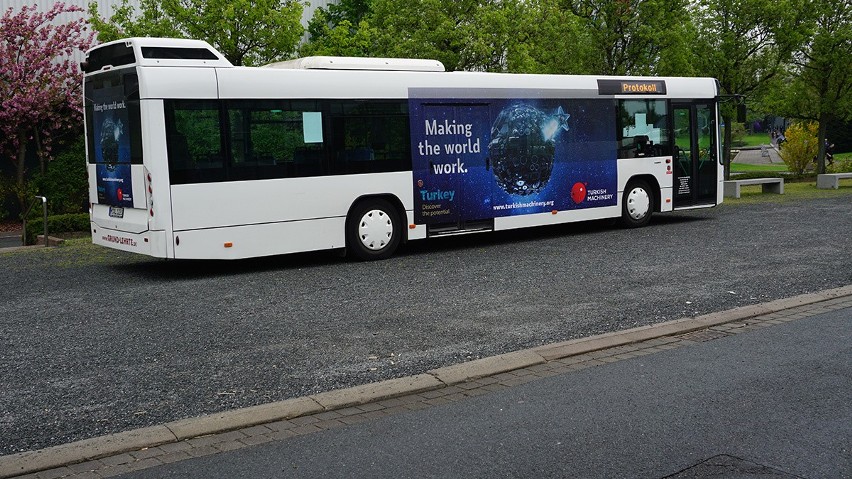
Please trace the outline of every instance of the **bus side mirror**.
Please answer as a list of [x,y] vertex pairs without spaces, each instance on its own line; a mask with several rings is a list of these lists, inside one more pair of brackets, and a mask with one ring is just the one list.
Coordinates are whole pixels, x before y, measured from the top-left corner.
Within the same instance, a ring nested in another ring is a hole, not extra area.
[[747,114],[746,107],[745,103],[741,103],[737,105],[737,117],[736,121],[739,123],[745,123],[746,121]]

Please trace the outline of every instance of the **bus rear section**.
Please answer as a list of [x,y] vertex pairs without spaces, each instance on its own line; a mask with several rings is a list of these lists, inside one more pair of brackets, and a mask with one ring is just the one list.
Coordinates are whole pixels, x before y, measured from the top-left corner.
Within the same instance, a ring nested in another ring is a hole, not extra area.
[[136,62],[131,46],[118,42],[93,51],[82,66],[86,74],[84,81],[84,99],[91,227],[93,243],[121,250],[166,258],[166,231],[154,224],[153,184],[151,176],[143,164],[143,150],[141,128],[141,115],[138,74],[135,67],[121,65]]
[[84,114],[86,135],[91,226],[93,243],[111,248],[163,258],[175,257],[172,243],[169,189],[164,148],[152,136],[151,125],[162,125],[162,101],[143,99],[140,66],[164,67],[188,64],[201,67],[230,66],[226,59],[215,53],[203,41],[147,38],[121,40],[99,45],[89,51],[81,67],[84,73]]

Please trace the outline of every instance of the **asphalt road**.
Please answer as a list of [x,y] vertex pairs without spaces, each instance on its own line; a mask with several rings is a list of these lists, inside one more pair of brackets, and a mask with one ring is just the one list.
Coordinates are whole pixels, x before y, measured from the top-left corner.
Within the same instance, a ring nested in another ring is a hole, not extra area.
[[21,233],[4,232],[0,231],[0,248],[17,247],[22,246],[21,237]]
[[597,223],[433,240],[411,244],[390,260],[372,263],[348,262],[325,252],[236,262],[165,262],[90,246],[28,250],[0,256],[0,456],[192,416],[422,372],[427,369],[557,341],[712,312],[852,284],[852,195],[805,201],[732,205],[656,217],[648,228],[624,231]]
[[845,309],[723,338],[555,376],[452,403],[260,445],[168,464],[121,476],[125,479],[170,478],[276,478],[285,477],[346,478],[521,478],[582,478],[753,479],[852,478],[852,309]]

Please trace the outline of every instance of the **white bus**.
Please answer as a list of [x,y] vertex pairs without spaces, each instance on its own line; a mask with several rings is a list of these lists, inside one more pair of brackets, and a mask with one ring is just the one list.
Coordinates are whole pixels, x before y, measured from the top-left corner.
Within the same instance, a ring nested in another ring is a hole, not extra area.
[[83,69],[92,237],[95,244],[162,258],[191,259],[232,259],[340,248],[362,260],[388,258],[402,242],[437,236],[501,230],[618,217],[627,227],[645,226],[652,213],[716,206],[723,198],[717,83],[713,78],[612,77],[448,72],[435,60],[372,59],[313,57],[260,67],[235,67],[207,43],[193,40],[134,38],[102,44],[89,51]]

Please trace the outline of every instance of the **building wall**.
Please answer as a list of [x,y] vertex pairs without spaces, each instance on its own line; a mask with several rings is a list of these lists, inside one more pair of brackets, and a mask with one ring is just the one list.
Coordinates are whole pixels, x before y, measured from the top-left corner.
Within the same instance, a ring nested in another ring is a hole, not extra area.
[[[47,11],[52,7],[57,0],[2,0],[0,3],[0,8],[4,13],[11,6],[15,12],[19,11],[22,7],[36,5],[40,11]],[[88,15],[88,4],[90,0],[62,0],[67,5],[78,6],[87,12],[80,14],[67,13],[60,16],[57,20],[61,23],[65,23],[82,17],[87,19]],[[101,16],[109,17],[114,13],[114,9],[121,4],[121,0],[98,0],[98,7]],[[131,0],[129,4],[137,8],[140,3],[138,0]]]
[[[5,12],[10,6],[16,11],[20,10],[23,6],[28,6],[37,5],[41,11],[46,11],[52,7],[56,0],[2,0],[0,3],[0,11]],[[326,8],[330,4],[337,3],[338,0],[309,0],[310,5],[304,7],[304,12],[302,21],[303,25],[307,26],[307,21],[312,17],[315,10],[320,7]],[[121,5],[121,0],[100,0],[98,3],[99,12],[101,16],[108,17],[114,13],[114,9]],[[64,0],[65,4],[78,6],[88,11],[88,4],[90,0]],[[58,20],[64,22],[78,18],[80,15],[70,14],[66,14]],[[140,0],[130,0],[129,4],[134,7],[138,8],[140,4]]]

